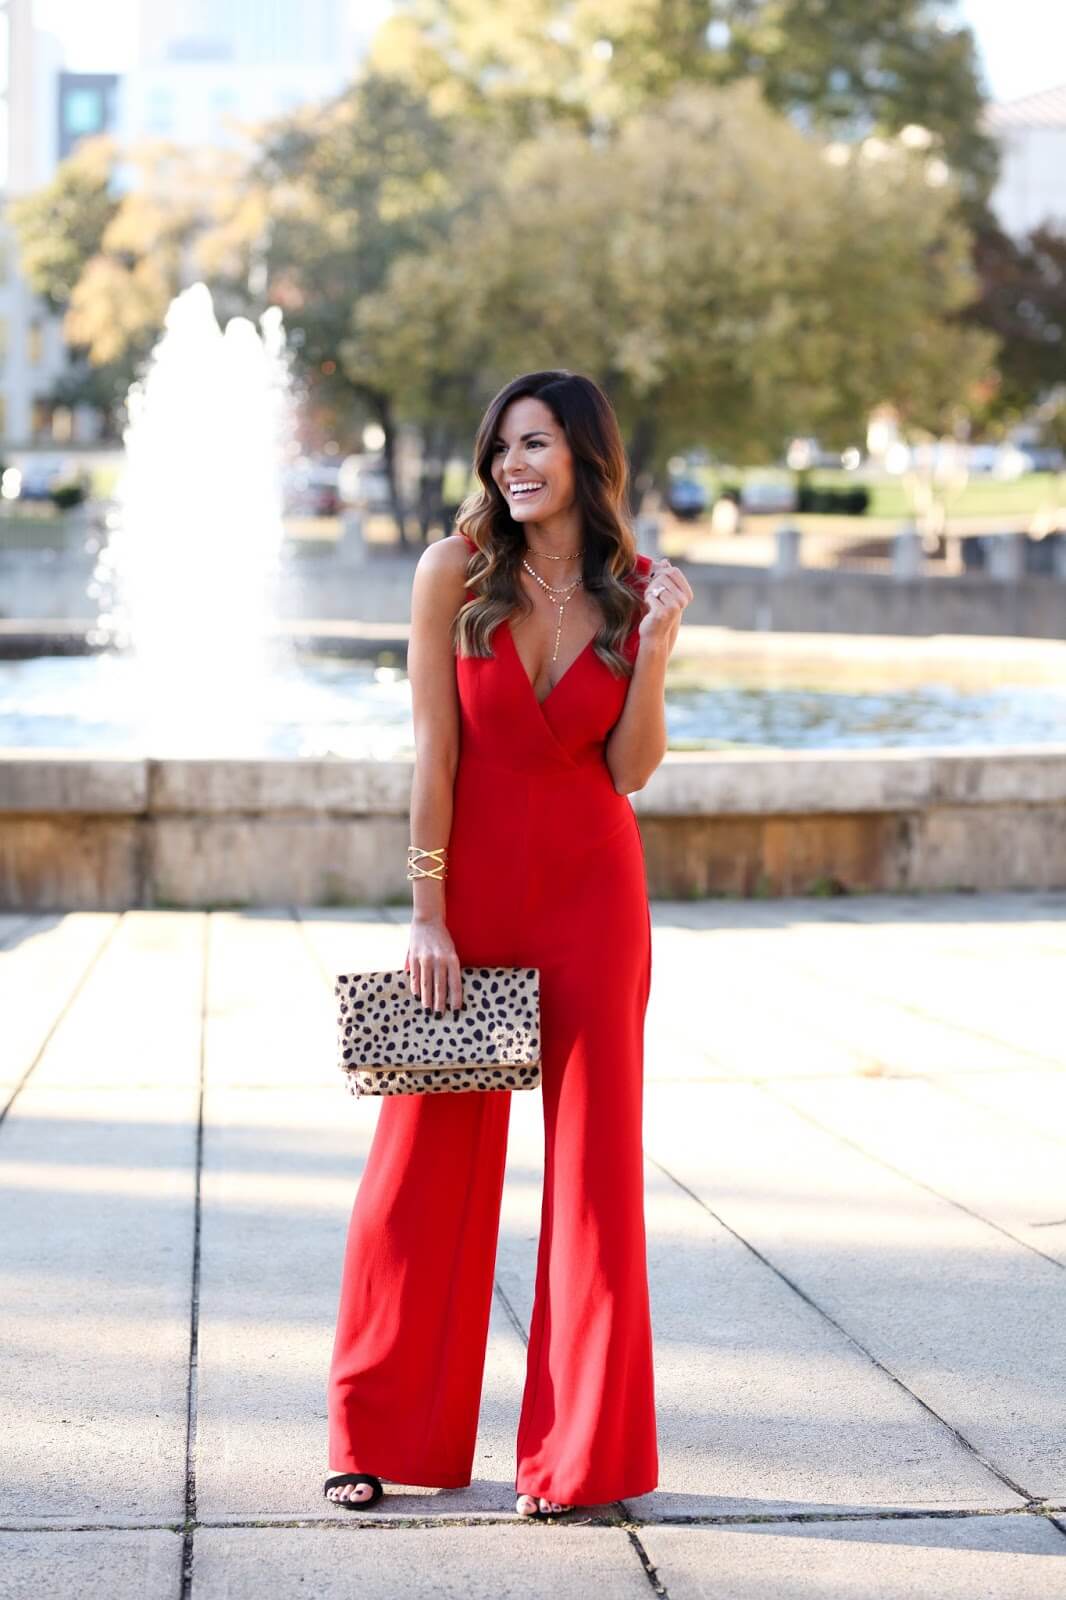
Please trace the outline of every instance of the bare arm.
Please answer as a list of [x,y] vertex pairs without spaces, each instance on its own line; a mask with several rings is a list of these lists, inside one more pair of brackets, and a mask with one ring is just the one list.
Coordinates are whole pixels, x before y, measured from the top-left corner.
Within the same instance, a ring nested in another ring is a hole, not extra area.
[[627,691],[623,711],[606,742],[604,754],[617,792],[624,794],[643,788],[662,760],[667,748],[664,696],[665,673],[670,653],[668,645],[642,638]]
[[660,764],[668,746],[664,697],[665,670],[679,631],[682,613],[694,594],[685,576],[664,557],[654,562],[643,593],[648,607],[639,627],[640,642],[622,713],[605,743],[604,755],[617,792],[627,794],[643,787]]
[[[415,754],[410,806],[410,842],[426,850],[448,844],[452,825],[454,780],[459,757],[460,723],[451,624],[462,603],[468,550],[463,539],[447,537],[427,547],[420,557],[413,578],[407,668],[411,685]],[[411,882],[413,913],[406,965],[412,993],[436,1012],[459,1007],[462,998],[459,960],[445,922],[445,882],[416,876]],[[427,871],[434,865],[430,859],[416,858],[417,864]]]

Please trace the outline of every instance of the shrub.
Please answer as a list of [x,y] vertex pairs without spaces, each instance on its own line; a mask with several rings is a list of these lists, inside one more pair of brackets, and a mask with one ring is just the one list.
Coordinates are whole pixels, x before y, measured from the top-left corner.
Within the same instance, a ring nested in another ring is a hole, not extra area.
[[868,508],[870,497],[867,489],[861,487],[847,488],[813,487],[803,483],[798,492],[797,511],[803,513],[850,515],[863,515]]
[[86,498],[86,490],[83,484],[76,482],[56,484],[50,492],[50,498],[58,510],[66,510],[82,504]]

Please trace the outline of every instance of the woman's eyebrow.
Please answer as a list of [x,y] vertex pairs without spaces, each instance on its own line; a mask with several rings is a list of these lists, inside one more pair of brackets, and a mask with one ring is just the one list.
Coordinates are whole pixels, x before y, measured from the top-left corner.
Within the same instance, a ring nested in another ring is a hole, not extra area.
[[[547,430],[534,430],[520,436],[520,442],[526,442],[531,439],[538,436],[549,437]],[[506,442],[501,434],[497,434],[494,442]]]

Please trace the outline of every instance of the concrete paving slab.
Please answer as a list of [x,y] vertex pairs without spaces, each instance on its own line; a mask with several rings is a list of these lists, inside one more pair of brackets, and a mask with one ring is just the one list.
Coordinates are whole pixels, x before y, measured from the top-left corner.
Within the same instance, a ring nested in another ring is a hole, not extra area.
[[751,1515],[1019,1504],[1020,1498],[1009,1491],[909,1394],[675,1184],[653,1167],[648,1178],[649,1280],[652,1300],[660,1445],[660,1489],[626,1504],[640,1521],[711,1515]]
[[324,1509],[319,1493],[325,1466],[325,1387],[347,1217],[368,1140],[364,1130],[344,1121],[343,1087],[270,1090],[237,1090],[212,1084],[219,1057],[208,1051],[204,1116],[197,1396],[196,1483],[198,1516],[213,1519],[273,1515],[302,1516]]
[[641,1531],[642,1541],[670,1600],[822,1600],[838,1596],[853,1600],[913,1600],[917,1594],[935,1595],[938,1600],[1058,1600],[1066,1590],[1066,1538],[1045,1518],[1031,1514],[828,1522],[769,1523],[754,1527],[649,1528]]
[[797,920],[803,924],[816,917],[829,921],[845,918],[885,928],[895,925],[969,927],[975,929],[998,922],[1013,923],[1044,915],[1057,916],[1066,913],[1066,889],[1008,889],[992,891],[931,890],[916,893],[905,890],[822,896],[791,896],[752,898],[743,902],[761,917],[769,916],[779,923]]
[[704,933],[672,928],[653,929],[652,986],[646,1029],[646,1076],[650,1079],[737,1078],[800,1074],[849,1074],[866,1069],[873,1059],[869,1043],[846,1041],[834,1035],[830,1013],[823,1013],[816,1025],[797,1029],[787,1006],[779,1001],[775,986],[767,986],[761,936],[749,941],[727,932]]
[[[1003,1017],[983,1028],[975,1026],[962,999],[962,988],[972,989],[976,975],[971,961],[952,1005],[950,963],[940,952],[902,955],[874,938],[863,940],[861,951],[854,938],[837,928],[819,930],[817,951],[809,949],[814,940],[767,933],[759,967],[726,957],[717,964],[716,991],[729,993],[734,1005],[751,1010],[760,1000],[795,1037],[834,1042],[838,1049],[851,1051],[860,1074],[927,1073],[944,1070],[991,1071],[1032,1066],[1031,1052],[1015,1047]],[[785,1063],[775,1063],[773,1077],[800,1077],[805,1053],[800,1045],[786,1052]],[[765,995],[765,972],[773,971],[772,996]],[[930,984],[929,973],[935,962],[937,979]],[[1048,1039],[1041,1050],[1048,1055]]]
[[886,1019],[889,1023],[888,1047],[907,1021],[925,1028],[936,1051],[934,1069],[996,1070],[1012,1065],[1025,1070],[1037,1059],[1060,1067],[1066,1065],[1066,1048],[1059,1023],[1058,980],[1066,937],[1066,922],[1044,922],[1019,912],[1018,930],[1027,929],[1027,939],[1006,938],[1003,918],[979,933],[932,925],[863,928],[860,934],[846,924],[812,923],[784,934],[769,929],[762,967],[773,959],[775,995],[787,1006],[790,989],[806,990],[830,1006],[833,1023],[860,1029],[866,1015],[866,1036],[882,1050]]
[[[4,1414],[7,1430],[2,1515],[68,1524],[89,1519],[147,1522],[183,1513],[184,1471],[198,1093],[202,918],[136,912],[123,919],[66,1009],[0,1132],[0,1181],[4,1190],[4,1226],[0,1233],[0,1298],[5,1308]],[[62,951],[83,961],[105,931],[97,919],[64,919],[73,926]],[[58,964],[68,975],[81,967],[64,959]]]
[[943,1074],[936,1080],[941,1091],[968,1105],[984,1107],[994,1112],[1002,1125],[1026,1129],[1061,1146],[1066,1140],[1066,1075],[1052,1069],[1034,1069],[1029,1071],[979,1075]]
[[[1066,1320],[1066,1274],[982,1222],[890,1171],[796,1115],[776,1097],[754,1086],[718,1085],[649,1086],[646,1099],[646,1147],[650,1155],[837,1322],[973,1446],[1009,1487],[1038,1498],[1066,1494],[1066,1350],[1046,1333]],[[861,1478],[869,1463],[856,1451],[853,1469]],[[842,1431],[840,1452],[849,1452],[852,1440]]]
[[[626,1503],[639,1520],[687,1516],[937,1506],[1021,1503],[911,1397],[859,1351],[690,1196],[649,1162],[646,1185],[649,1276],[655,1341],[656,1396],[660,1449],[660,1489]],[[527,1329],[531,1313],[541,1200],[543,1132],[540,1095],[513,1095],[497,1274],[502,1290]]]
[[203,915],[156,911],[135,911],[124,914],[88,975],[61,1014],[32,1080],[39,1089],[90,1088],[130,1091],[197,1085],[199,1077],[205,919]]
[[182,1539],[180,1533],[167,1530],[137,1531],[75,1530],[62,1532],[0,1531],[0,1600],[28,1600],[32,1596],[60,1600],[75,1596],[80,1600],[177,1600],[181,1592]]
[[[881,1070],[1029,1068],[1034,1054],[1051,1062],[1066,1062],[1055,1015],[1055,973],[1061,954],[1035,942],[1006,948],[1001,925],[995,925],[978,940],[952,924],[857,926],[844,911],[835,923],[818,916],[785,924],[759,904],[741,939],[731,930],[709,930],[711,950],[704,966],[707,985],[716,998],[730,996],[736,981],[738,1006],[757,988],[776,1015],[801,1019],[814,1038],[833,1040]],[[804,1069],[807,1049],[799,1042],[791,1069],[775,1063],[776,1076]],[[1021,1033],[1014,1018],[1019,995],[1026,997],[1027,1022]],[[765,996],[765,975],[774,973],[770,997]],[[972,1001],[976,991],[982,995],[980,1009]],[[708,1048],[720,1050],[713,1033]]]
[[955,928],[979,933],[998,924],[1026,924],[1043,919],[1057,920],[1066,916],[1066,890],[1003,890],[992,892],[947,892],[851,894],[824,898],[790,896],[772,900],[747,902],[762,916],[768,911],[779,920],[796,917],[805,924],[817,917],[827,921],[842,919],[880,928],[899,926]]
[[[403,965],[410,907],[269,908],[249,914],[140,912],[124,916],[0,919],[0,1001],[17,1021],[20,1061],[40,1060],[0,1129],[6,1205],[0,1237],[0,1300],[9,1308],[3,1517],[18,1560],[0,1566],[0,1579],[62,1594],[72,1539],[111,1539],[73,1560],[71,1592],[179,1594],[180,1536],[157,1525],[182,1517],[202,1011],[205,1090],[194,1456],[198,1519],[192,1593],[299,1592],[584,1594],[596,1582],[621,1595],[655,1586],[638,1546],[644,1540],[670,1596],[913,1596],[1042,1596],[1064,1534],[1022,1507],[1026,1494],[1066,1503],[1065,1355],[1047,1334],[1064,1320],[1060,1240],[1051,1246],[1066,1101],[1052,998],[1066,939],[1066,893],[655,903],[646,1100],[647,1203],[662,1467],[659,1490],[630,1504],[634,1537],[602,1507],[547,1527],[513,1515],[514,1451],[539,1229],[543,1159],[542,1096],[515,1094],[474,1482],[461,1492],[390,1483],[371,1520],[325,1503],[325,1387],[348,1216],[381,1101],[347,1096],[336,1068],[332,986],[336,971]],[[159,1574],[128,1555],[137,1539],[162,1540]],[[923,1077],[869,1075],[888,1042],[895,1072]],[[1010,1024],[1022,994],[1029,1033]]]
[[[310,1594],[317,1600],[390,1600],[431,1593],[446,1600],[585,1600],[591,1592],[610,1596],[612,1600],[646,1600],[651,1590],[637,1551],[624,1530],[600,1526],[569,1526],[562,1521],[529,1525],[515,1514],[513,1524],[466,1527],[393,1527],[373,1534],[366,1526],[320,1529],[201,1529],[197,1536],[192,1589],[193,1600],[259,1600],[267,1571],[272,1600],[303,1600]],[[358,1524],[363,1513],[346,1513],[351,1524]]]
[[78,912],[9,920],[6,939],[0,958],[0,1017],[4,1018],[0,1046],[0,1086],[14,1087],[32,1065],[71,998],[119,921],[113,913]]
[[5,1463],[0,1489],[0,1518],[66,1525],[91,1521],[157,1522],[183,1512],[195,1149],[195,1097],[186,1089],[114,1093],[103,1089],[48,1091],[30,1084],[4,1122],[0,1151],[4,1225],[0,1233],[0,1302],[4,1307],[4,1362],[0,1365]]
[[331,918],[320,913],[298,912],[299,927],[331,997],[337,974],[359,971],[398,970],[403,968],[408,945],[410,926],[409,910],[400,917],[401,908],[368,907],[360,909],[356,915]]
[[[973,959],[953,964],[942,950],[908,934],[894,937],[847,926],[816,924],[798,931],[751,927],[743,937],[724,930],[696,933],[665,929],[656,934],[660,970],[653,973],[653,999],[648,1014],[653,1074],[661,1077],[678,1033],[703,1055],[707,1072],[721,1076],[777,1078],[831,1075],[1030,1069],[1034,1046],[1014,1047],[1006,999],[997,1016],[978,1026],[965,999],[976,983],[999,991],[1014,981],[1000,948],[989,948],[986,962],[976,972]],[[1039,1054],[1050,1062],[1066,1058],[1053,1028],[1054,984],[1031,970],[1023,983],[1029,992],[1030,1032],[1035,1038],[1038,1013],[1044,1014]]]
[[336,1063],[336,1025],[333,995],[300,925],[288,911],[268,909],[250,913],[212,913],[208,933],[209,957],[204,1050],[207,1081],[212,1087],[283,1088],[301,1084],[323,1088],[336,1087],[341,1075]]
[[821,1126],[840,1134],[873,1156],[1006,1230],[1018,1241],[1066,1266],[1066,1163],[1061,1139],[1048,1139],[1003,1121],[994,1111],[976,1108],[941,1090],[940,1084],[912,1080],[852,1080],[845,1082],[775,1084],[773,1092]]

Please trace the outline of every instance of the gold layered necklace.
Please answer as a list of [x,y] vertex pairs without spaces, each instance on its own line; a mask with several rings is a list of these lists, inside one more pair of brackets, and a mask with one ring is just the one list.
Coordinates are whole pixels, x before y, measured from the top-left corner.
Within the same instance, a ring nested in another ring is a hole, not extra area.
[[[562,587],[554,587],[539,576],[523,556],[522,564],[525,569],[545,591],[554,604],[558,604],[558,616],[552,662],[557,659],[564,609],[570,598],[583,581],[580,575],[571,583]],[[535,552],[545,558],[557,560],[574,559],[574,555],[568,556],[550,555],[540,552]],[[558,595],[566,598],[557,599]]]

